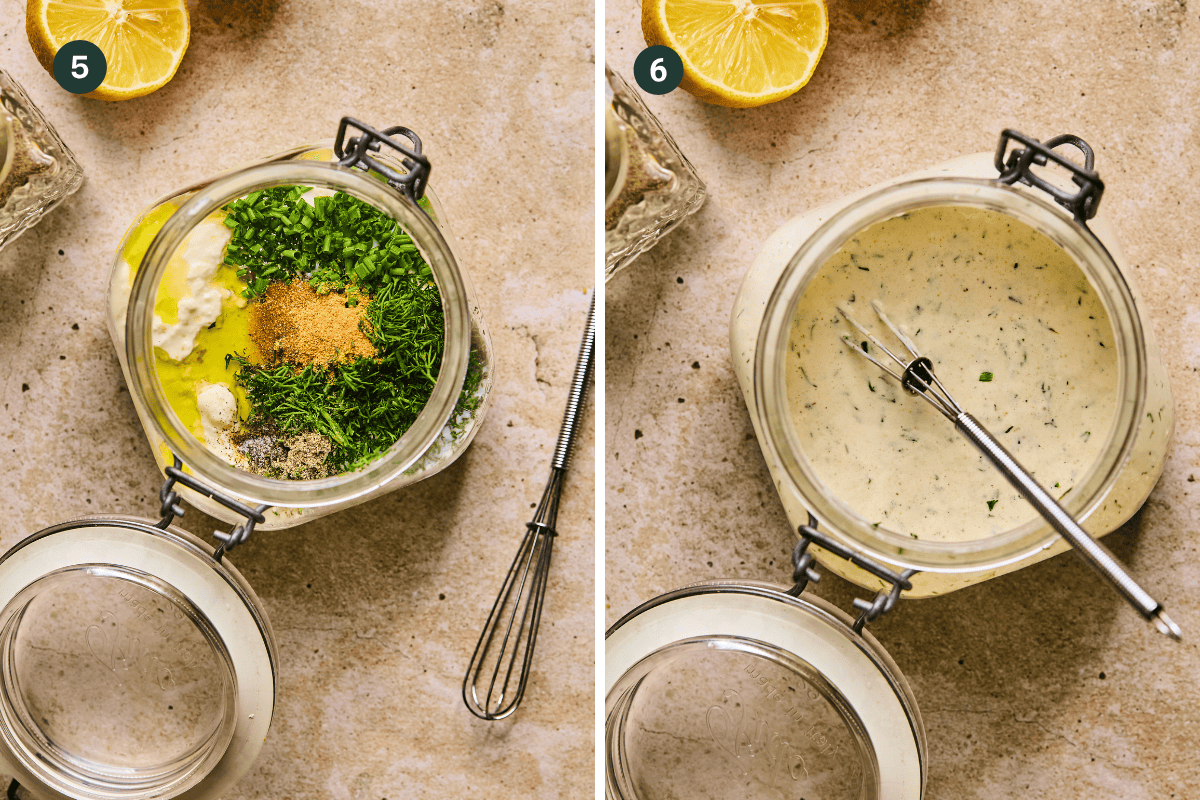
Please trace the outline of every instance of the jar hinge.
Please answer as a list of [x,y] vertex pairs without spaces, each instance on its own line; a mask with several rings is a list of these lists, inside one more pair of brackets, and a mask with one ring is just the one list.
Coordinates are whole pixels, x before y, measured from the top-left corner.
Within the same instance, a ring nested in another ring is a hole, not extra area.
[[[1050,194],[1055,201],[1069,211],[1079,223],[1084,224],[1096,214],[1105,185],[1094,170],[1094,154],[1092,148],[1078,136],[1063,134],[1042,142],[1010,129],[1005,129],[1001,134],[995,158],[995,167],[1000,173],[998,180],[1006,185],[1020,182]],[[1050,161],[1067,170],[1078,190],[1074,192],[1058,187],[1033,172],[1032,166],[1046,166]],[[1073,146],[1083,154],[1085,163],[1083,168],[1053,149],[1065,144]],[[1008,153],[1010,142],[1019,142],[1024,148],[1015,147]]]
[[264,512],[271,507],[265,504],[253,508],[208,486],[196,478],[183,472],[181,459],[174,454],[174,465],[165,469],[167,478],[159,492],[161,520],[155,526],[165,530],[176,517],[182,517],[184,513],[179,494],[173,487],[178,483],[211,499],[246,518],[246,523],[237,525],[229,532],[214,531],[213,537],[221,543],[213,554],[218,562],[225,553],[247,540],[257,524],[265,522]]
[[[422,198],[431,172],[431,165],[427,157],[423,155],[420,138],[411,130],[401,126],[388,127],[381,132],[351,117],[342,117],[334,144],[334,151],[339,166],[377,171],[385,177],[388,183],[415,202]],[[369,154],[379,152],[383,144],[400,154],[402,163],[407,171],[402,173],[374,158]],[[361,135],[347,138],[350,127],[358,130]],[[403,136],[407,144],[396,140],[392,136]]]
[[798,597],[809,584],[819,582],[820,575],[815,566],[815,557],[809,550],[809,546],[814,543],[827,551],[844,559],[889,584],[890,588],[880,590],[871,601],[855,598],[852,605],[861,612],[851,627],[855,632],[861,634],[865,624],[892,609],[899,597],[901,591],[910,590],[912,586],[910,579],[918,571],[910,568],[898,573],[886,566],[853,551],[817,530],[818,521],[810,513],[807,525],[798,527],[800,539],[792,553],[794,586],[785,593]]

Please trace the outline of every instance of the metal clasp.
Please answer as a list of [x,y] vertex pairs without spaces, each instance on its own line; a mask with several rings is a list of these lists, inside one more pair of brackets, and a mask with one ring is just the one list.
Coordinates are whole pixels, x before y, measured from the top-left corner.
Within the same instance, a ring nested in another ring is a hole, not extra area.
[[810,513],[808,524],[798,528],[800,539],[792,553],[794,586],[785,593],[798,597],[810,583],[819,583],[820,575],[815,566],[815,557],[809,550],[810,544],[815,544],[890,584],[890,588],[880,590],[873,600],[855,599],[852,605],[861,612],[851,627],[856,633],[861,634],[866,623],[891,610],[898,599],[901,591],[910,590],[912,586],[910,579],[918,570],[908,569],[898,573],[882,564],[853,551],[817,530],[818,521]]
[[[431,165],[427,157],[423,155],[420,138],[411,130],[401,126],[388,127],[381,132],[351,117],[342,117],[334,144],[334,152],[340,166],[376,171],[382,174],[390,185],[399,190],[415,202],[423,197],[431,170]],[[402,163],[407,171],[402,173],[374,158],[369,154],[380,152],[383,145],[400,154]],[[360,132],[359,136],[346,137],[351,127]],[[391,137],[400,136],[407,140],[407,144]]]
[[[1054,200],[1068,210],[1081,225],[1095,216],[1105,186],[1093,168],[1095,156],[1092,149],[1082,138],[1069,134],[1064,134],[1042,142],[1010,129],[1005,129],[1001,135],[994,162],[996,168],[1000,173],[998,180],[1006,185],[1020,182],[1040,189],[1051,195]],[[1049,161],[1068,170],[1078,191],[1072,192],[1054,185],[1031,171],[1033,166],[1046,166]],[[1072,145],[1084,155],[1084,168],[1054,150],[1063,145]],[[1015,147],[1009,152],[1010,141],[1020,143],[1025,148]]]
[[179,493],[174,489],[176,482],[211,499],[246,518],[246,523],[236,525],[230,532],[214,531],[213,537],[221,543],[214,552],[214,558],[219,562],[225,553],[247,540],[257,524],[265,522],[264,512],[270,508],[267,504],[252,507],[210,487],[182,470],[183,464],[179,456],[173,455],[173,466],[167,467],[165,471],[167,478],[159,492],[161,520],[155,526],[165,530],[176,517],[183,517],[184,511]]

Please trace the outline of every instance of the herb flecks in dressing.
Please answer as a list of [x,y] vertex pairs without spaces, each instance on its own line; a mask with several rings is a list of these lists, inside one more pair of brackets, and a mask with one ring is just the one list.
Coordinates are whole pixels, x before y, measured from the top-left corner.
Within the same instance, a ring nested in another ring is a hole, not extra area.
[[918,347],[934,361],[937,375],[963,407],[979,419],[1043,485],[1068,489],[1082,479],[1103,448],[1104,435],[1115,419],[1118,370],[1111,325],[1101,303],[1076,264],[1044,235],[1001,213],[966,208],[942,207],[919,210],[873,225],[848,242],[814,277],[797,306],[790,337],[787,381],[793,421],[805,453],[821,482],[860,516],[894,532],[927,540],[960,541],[984,538],[1013,529],[1036,517],[1036,513],[941,415],[845,347],[841,338],[850,331],[835,307],[842,303],[863,321],[875,319],[868,303],[878,297],[890,318],[911,332]]

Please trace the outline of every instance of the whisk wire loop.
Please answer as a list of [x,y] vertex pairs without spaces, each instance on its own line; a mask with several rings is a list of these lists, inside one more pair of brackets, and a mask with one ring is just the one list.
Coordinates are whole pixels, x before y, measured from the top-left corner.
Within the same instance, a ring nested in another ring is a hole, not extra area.
[[[463,696],[468,709],[481,719],[496,720],[509,716],[520,703],[526,688],[540,621],[553,546],[563,471],[553,468],[551,477],[533,520],[526,525],[526,532],[510,567],[487,620],[464,679]],[[480,690],[486,680],[486,689]]]
[[947,418],[954,420],[964,411],[941,383],[934,373],[932,360],[921,354],[914,343],[901,326],[894,324],[883,311],[881,303],[877,300],[872,302],[872,308],[881,321],[908,352],[910,358],[904,359],[897,355],[862,325],[841,305],[836,309],[851,325],[868,338],[871,343],[890,358],[903,371],[899,373],[875,357],[864,347],[860,347],[849,336],[843,336],[843,342],[856,353],[885,371],[911,392],[922,397]]
[[[912,358],[905,360],[893,353],[841,306],[837,309],[842,316],[903,370],[902,375],[870,354],[865,341],[860,348],[848,335],[842,341],[854,351],[889,374],[911,392],[920,396],[953,422],[955,426],[1034,508],[1047,522],[1075,548],[1077,553],[1136,609],[1162,633],[1175,639],[1181,639],[1181,631],[1157,601],[1139,586],[1107,548],[1091,537],[1058,502],[1032,476],[982,424],[961,407],[933,372],[933,362],[918,351],[912,339],[886,316],[879,301],[875,300],[871,304],[878,318],[904,346]],[[875,604],[860,606],[869,621],[871,612],[876,613],[887,598],[877,598]]]

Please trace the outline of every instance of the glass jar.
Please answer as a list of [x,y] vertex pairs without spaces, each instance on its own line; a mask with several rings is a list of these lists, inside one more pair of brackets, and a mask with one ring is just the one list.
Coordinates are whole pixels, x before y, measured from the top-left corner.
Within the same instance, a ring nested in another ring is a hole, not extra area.
[[[907,597],[943,594],[1035,563],[1069,548],[1039,516],[997,535],[958,542],[924,540],[902,535],[864,518],[825,486],[814,470],[788,408],[785,368],[793,312],[815,274],[847,242],[873,224],[921,209],[947,207],[989,210],[1010,217],[1048,238],[1078,266],[1110,319],[1117,363],[1115,413],[1098,455],[1061,503],[1095,536],[1108,534],[1130,518],[1147,499],[1163,468],[1174,425],[1171,394],[1158,346],[1139,313],[1140,299],[1131,270],[1103,213],[1089,221],[1103,187],[1089,168],[1075,171],[1075,190],[1088,181],[1096,191],[1085,214],[1073,216],[1046,197],[1047,184],[1066,196],[1061,180],[1051,180],[1040,188],[997,179],[997,168],[1005,166],[1006,131],[999,154],[977,153],[880,184],[791,219],[769,237],[745,278],[733,305],[730,346],[757,437],[791,524],[807,525],[810,513],[826,532],[849,547],[898,568],[918,569]],[[880,581],[844,561],[819,555],[824,566],[863,586],[879,589]]]
[[[367,153],[371,173],[337,164],[348,129],[344,119],[337,141],[303,145],[182,190],[152,205],[135,219],[117,251],[109,285],[109,327],[134,404],[161,469],[179,459],[202,483],[249,505],[270,506],[258,528],[286,528],[340,510],[430,476],[446,468],[469,446],[488,408],[492,381],[493,349],[468,277],[455,258],[453,240],[437,197],[424,185],[428,167],[417,137],[405,129],[389,129],[382,134],[350,120],[364,135],[345,143],[347,155]],[[409,429],[384,454],[357,470],[318,479],[292,480],[268,478],[235,467],[208,448],[179,418],[168,401],[156,373],[157,349],[151,344],[155,302],[167,266],[193,229],[231,201],[266,187],[299,185],[343,192],[366,202],[397,220],[428,264],[441,296],[445,335],[441,364],[431,396]],[[181,490],[188,502],[206,513],[235,524],[245,516],[185,485]],[[382,180],[381,168],[414,181],[397,188]],[[402,145],[387,137],[398,132],[410,140]],[[472,389],[465,382],[473,369],[477,383]],[[360,145],[369,136],[378,136],[369,149]]]
[[35,797],[89,800],[140,800],[181,797],[210,800],[224,795],[249,768],[261,750],[272,720],[277,680],[277,649],[263,607],[241,575],[212,549],[166,519],[158,523],[129,517],[85,517],[51,527],[26,538],[0,558],[0,766]]
[[606,67],[606,134],[605,151],[606,191],[605,216],[605,273],[607,279],[654,245],[686,216],[698,210],[705,198],[705,188],[694,168],[635,91],[617,74]]
[[843,612],[819,598],[757,582],[708,581],[664,594],[628,613],[607,632],[605,647],[605,796],[607,800],[667,800],[675,798],[804,798],[808,800],[920,800],[928,773],[926,735],[916,701],[903,675],[875,638]]
[[0,248],[37,222],[60,202],[79,188],[83,177],[82,170],[71,152],[22,88],[4,71],[0,69]]

